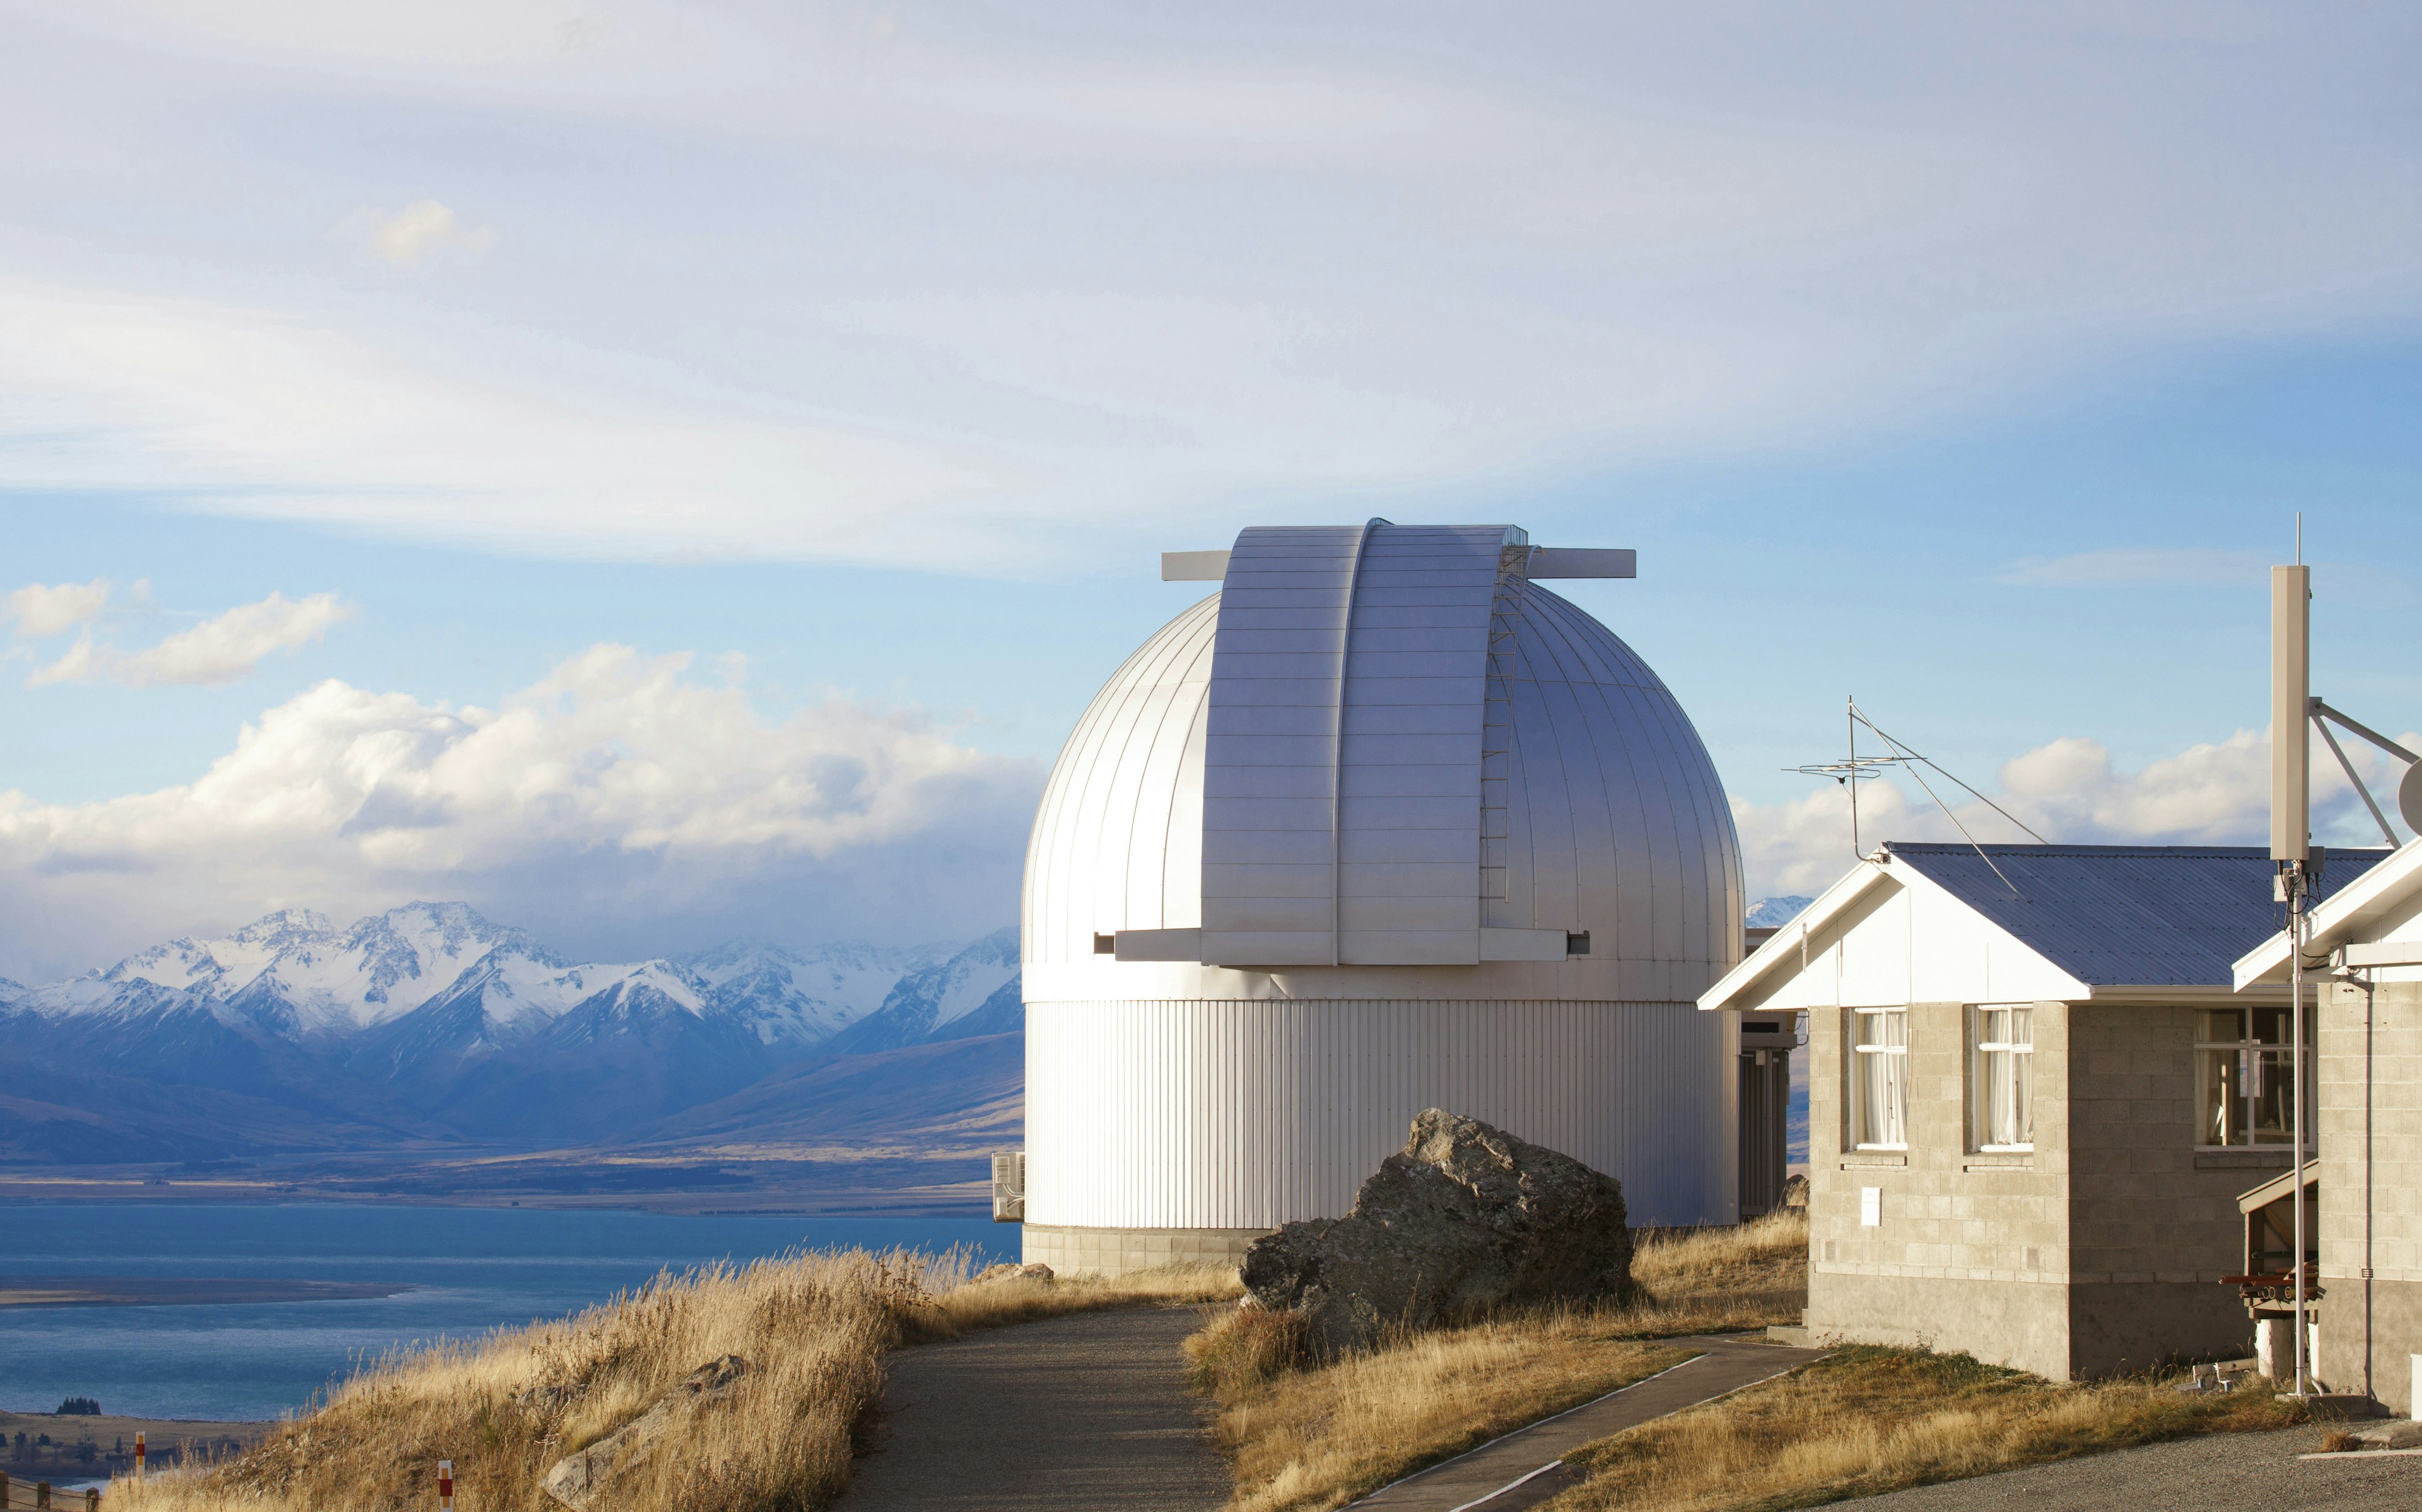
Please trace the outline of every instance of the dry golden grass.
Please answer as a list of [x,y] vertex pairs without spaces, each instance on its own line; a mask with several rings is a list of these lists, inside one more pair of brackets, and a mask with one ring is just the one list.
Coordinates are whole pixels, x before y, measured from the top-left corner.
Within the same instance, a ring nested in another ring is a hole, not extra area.
[[2273,1428],[2304,1420],[2302,1406],[2257,1382],[2224,1396],[2179,1394],[2169,1382],[2143,1380],[2087,1385],[2057,1384],[1958,1356],[1855,1347],[1814,1363],[1778,1381],[1628,1430],[1569,1456],[1591,1478],[1546,1504],[1553,1512],[1755,1512],[1812,1505],[2198,1433]]
[[392,1512],[432,1504],[436,1461],[453,1459],[459,1504],[468,1512],[541,1512],[558,1506],[539,1487],[554,1461],[619,1429],[700,1365],[733,1353],[753,1366],[726,1396],[698,1410],[657,1455],[620,1464],[600,1504],[621,1512],[748,1512],[825,1507],[848,1486],[855,1437],[881,1398],[883,1351],[904,1344],[1092,1307],[1196,1302],[1237,1294],[1234,1270],[1191,1268],[1107,1279],[970,1281],[964,1255],[817,1253],[662,1276],[646,1287],[566,1319],[383,1359],[357,1372],[316,1410],[274,1430],[257,1448],[200,1473],[158,1476],[143,1487],[113,1488],[110,1504],[125,1512]]
[[1642,1232],[1635,1252],[1632,1274],[1646,1294],[1628,1312],[1635,1332],[1644,1336],[1743,1331],[1800,1322],[1807,1293],[1808,1226],[1804,1211],[1779,1212],[1733,1227]]
[[1607,1315],[1574,1308],[1410,1334],[1372,1351],[1348,1354],[1312,1368],[1300,1368],[1301,1327],[1292,1316],[1228,1308],[1186,1342],[1202,1380],[1219,1404],[1215,1431],[1232,1461],[1238,1512],[1329,1508],[1541,1416],[1568,1408],[1678,1363],[1689,1351],[1612,1337]]
[[1187,1343],[1201,1385],[1218,1403],[1217,1433],[1233,1464],[1237,1512],[1329,1508],[1405,1474],[1678,1363],[1688,1352],[1646,1342],[1659,1336],[1796,1323],[1805,1298],[1806,1224],[1795,1213],[1729,1229],[1643,1233],[1632,1267],[1643,1294],[1628,1305],[1573,1306],[1516,1314],[1455,1328],[1396,1336],[1376,1349],[1328,1361],[1312,1359],[1300,1322],[1290,1315],[1232,1310],[1219,1315]]

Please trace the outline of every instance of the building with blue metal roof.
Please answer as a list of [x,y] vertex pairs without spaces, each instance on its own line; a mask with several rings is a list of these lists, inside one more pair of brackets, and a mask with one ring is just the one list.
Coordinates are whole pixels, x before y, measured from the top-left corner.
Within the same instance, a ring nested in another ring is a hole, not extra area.
[[[1810,1333],[1819,1337],[1956,1349],[2060,1380],[2103,1375],[2177,1359],[2244,1355],[2254,1330],[2231,1276],[2244,1273],[2246,1224],[2237,1199],[2288,1171],[2294,1101],[2288,988],[2258,983],[2238,991],[2235,962],[2282,927],[2273,862],[2254,848],[1891,844],[1877,850],[1698,1000],[1706,1011],[1807,1014],[1810,1064]],[[2385,851],[2330,854],[2323,896],[2353,884]]]

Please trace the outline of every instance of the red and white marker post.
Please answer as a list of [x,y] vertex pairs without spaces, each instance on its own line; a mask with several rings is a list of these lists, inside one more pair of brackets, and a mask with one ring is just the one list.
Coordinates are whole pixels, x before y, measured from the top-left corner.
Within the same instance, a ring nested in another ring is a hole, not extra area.
[[147,1451],[144,1432],[138,1428],[134,1452],[134,1466],[136,1477],[140,1479],[145,1474]]
[[453,1474],[451,1459],[440,1459],[438,1470],[439,1512],[453,1512]]

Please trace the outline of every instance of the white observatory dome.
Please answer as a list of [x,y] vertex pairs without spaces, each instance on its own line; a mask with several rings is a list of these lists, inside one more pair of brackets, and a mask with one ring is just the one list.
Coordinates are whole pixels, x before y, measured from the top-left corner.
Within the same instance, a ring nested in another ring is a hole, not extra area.
[[1511,527],[1406,527],[1376,521],[1360,528],[1246,530],[1231,553],[1182,553],[1222,590],[1184,611],[1131,655],[1087,709],[1050,775],[1030,844],[1022,929],[1028,1022],[1027,1257],[1085,1270],[1230,1255],[1281,1222],[1340,1214],[1422,1107],[1443,1105],[1581,1159],[1623,1180],[1635,1224],[1716,1224],[1736,1218],[1735,1025],[1693,1001],[1739,959],[1743,902],[1737,838],[1713,765],[1673,694],[1619,638],[1533,577],[1628,575],[1629,553],[1537,550]]

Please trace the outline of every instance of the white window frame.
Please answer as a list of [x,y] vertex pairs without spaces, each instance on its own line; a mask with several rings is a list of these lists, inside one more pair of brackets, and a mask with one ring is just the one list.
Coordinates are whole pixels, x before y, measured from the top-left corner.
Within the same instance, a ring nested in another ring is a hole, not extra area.
[[[2033,1021],[2036,1011],[2033,1004],[1975,1005],[1970,1008],[1971,1068],[1971,1148],[1981,1153],[2030,1153],[2034,1151],[2032,1095],[2035,1087]],[[2022,1141],[1996,1141],[1989,1125],[1993,1091],[2000,1090],[2011,1105],[2021,1109],[2018,1120],[2030,1136]],[[1996,1016],[2006,1016],[2001,1039],[1989,1038]],[[2025,1015],[2023,1040],[2009,1032],[2019,1025],[2019,1015]]]
[[[2278,1020],[2291,1021],[2289,1008],[2196,1010],[2194,1046],[2195,1147],[2204,1150],[2270,1150],[2287,1153],[2292,1148],[2292,1123],[2298,1092],[2306,1099],[2305,1107],[2316,1106],[2318,1059],[2314,1047],[2317,1013],[2304,1014],[2305,1045],[2304,1086],[2291,1091],[2288,1100],[2288,1130],[2257,1140],[2251,1128],[2242,1129],[2243,1138],[2219,1143],[2210,1141],[2205,1118],[2210,1107],[2213,1052],[2235,1052],[2241,1088],[2230,1100],[2241,1102],[2252,1099],[2241,1083],[2251,1057],[2267,1057],[2283,1068],[2292,1060],[2292,1048],[2284,1037],[2274,1042],[2255,1038],[2256,1014],[2275,1014]],[[2207,1036],[2210,1018],[2216,1014],[2237,1015],[2244,1026],[2242,1037],[2228,1040]],[[2271,1074],[2288,1076],[2284,1068]]]
[[[1902,1007],[1850,1008],[1845,1020],[1845,1039],[1848,1075],[1849,1125],[1853,1146],[1859,1150],[1907,1151],[1909,1071],[1907,1069],[1909,1009]],[[1886,1074],[1885,1091],[1897,1093],[1896,1122],[1900,1138],[1893,1140],[1869,1137],[1879,1131],[1868,1128],[1869,1077]],[[1887,1043],[1888,1032],[1875,1044],[1863,1044],[1862,1021],[1874,1021],[1879,1025],[1896,1016],[1900,1032],[1897,1044]],[[1898,1076],[1887,1076],[1887,1056],[1898,1063]]]

